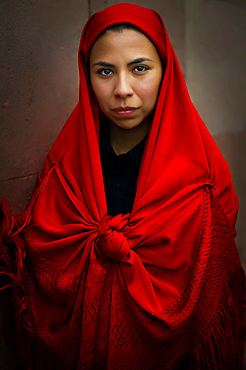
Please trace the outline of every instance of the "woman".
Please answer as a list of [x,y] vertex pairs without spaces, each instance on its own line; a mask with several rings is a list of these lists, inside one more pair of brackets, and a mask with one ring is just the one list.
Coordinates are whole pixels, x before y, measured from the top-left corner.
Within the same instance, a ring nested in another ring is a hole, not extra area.
[[[9,268],[17,307],[17,340],[21,367],[27,369],[243,369],[245,277],[234,241],[238,203],[228,166],[190,100],[178,62],[171,45],[162,19],[155,11],[131,4],[117,4],[94,14],[84,26],[79,51],[80,94],[79,102],[46,158],[43,170],[39,176],[33,197],[25,214],[12,218],[4,208],[2,259]],[[12,268],[8,250],[15,245],[16,267]]]

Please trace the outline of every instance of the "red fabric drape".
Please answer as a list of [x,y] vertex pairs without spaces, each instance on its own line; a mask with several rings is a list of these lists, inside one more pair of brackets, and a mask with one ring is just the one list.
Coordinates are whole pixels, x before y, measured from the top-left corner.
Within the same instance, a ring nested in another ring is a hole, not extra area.
[[[30,261],[28,295],[28,314],[31,318],[28,339],[30,368],[44,369],[91,369],[95,368],[122,369],[141,369],[202,368],[207,354],[202,356],[202,348],[211,352],[206,368],[240,368],[243,363],[243,327],[244,277],[234,240],[238,202],[228,166],[198,114],[191,101],[175,54],[171,45],[162,19],[155,11],[131,4],[117,4],[94,14],[85,25],[80,42],[79,55],[80,90],[79,102],[61,132],[47,157],[28,210],[32,222],[25,233],[26,247]],[[90,49],[97,37],[108,27],[119,23],[129,23],[137,27],[153,41],[160,55],[165,71],[153,122],[148,137],[138,179],[136,195],[132,212],[126,215],[108,216],[98,144],[100,112],[90,85],[87,64]],[[238,285],[238,294],[232,289],[233,283]],[[234,317],[235,328],[226,313]],[[233,328],[235,333],[229,336],[225,333]]]

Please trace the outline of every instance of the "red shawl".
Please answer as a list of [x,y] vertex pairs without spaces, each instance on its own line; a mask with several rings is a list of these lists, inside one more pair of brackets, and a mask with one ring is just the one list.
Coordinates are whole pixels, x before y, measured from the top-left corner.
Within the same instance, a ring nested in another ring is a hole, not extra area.
[[[244,322],[244,274],[234,241],[238,201],[227,164],[191,102],[178,61],[171,45],[162,19],[155,11],[131,4],[117,4],[94,14],[84,26],[79,51],[80,94],[79,102],[61,132],[47,157],[31,202],[25,214],[30,226],[24,231],[25,239],[19,248],[22,254],[17,272],[24,271],[28,278],[22,281],[24,296],[21,301],[20,327],[26,327],[22,340],[24,368],[35,369],[236,369],[243,368]],[[99,123],[102,115],[91,89],[87,67],[89,50],[98,36],[108,27],[118,23],[129,23],[138,28],[152,40],[160,55],[165,71],[153,122],[148,137],[138,179],[136,195],[132,212],[126,215],[108,216],[99,151]],[[24,270],[21,264],[24,259]]]

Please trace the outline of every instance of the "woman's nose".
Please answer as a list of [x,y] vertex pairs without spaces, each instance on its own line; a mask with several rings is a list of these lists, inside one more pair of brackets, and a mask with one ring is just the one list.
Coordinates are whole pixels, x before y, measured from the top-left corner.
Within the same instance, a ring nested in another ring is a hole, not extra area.
[[133,94],[133,90],[131,85],[129,77],[125,74],[120,74],[118,77],[118,79],[116,84],[114,94],[115,92],[115,96],[125,99],[127,96],[131,96]]

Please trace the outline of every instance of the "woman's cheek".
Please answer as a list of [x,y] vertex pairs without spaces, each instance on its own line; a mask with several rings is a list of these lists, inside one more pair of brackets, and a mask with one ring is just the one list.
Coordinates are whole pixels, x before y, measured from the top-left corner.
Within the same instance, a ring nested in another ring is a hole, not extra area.
[[107,91],[101,84],[99,85],[95,85],[93,89],[97,99],[98,103],[100,106],[105,104],[106,99],[107,101],[106,95],[107,97]]
[[152,100],[154,96],[158,93],[158,88],[157,90],[156,84],[151,83],[151,81],[149,81],[140,85],[139,86],[137,90],[138,90],[138,96],[142,99],[148,99]]

